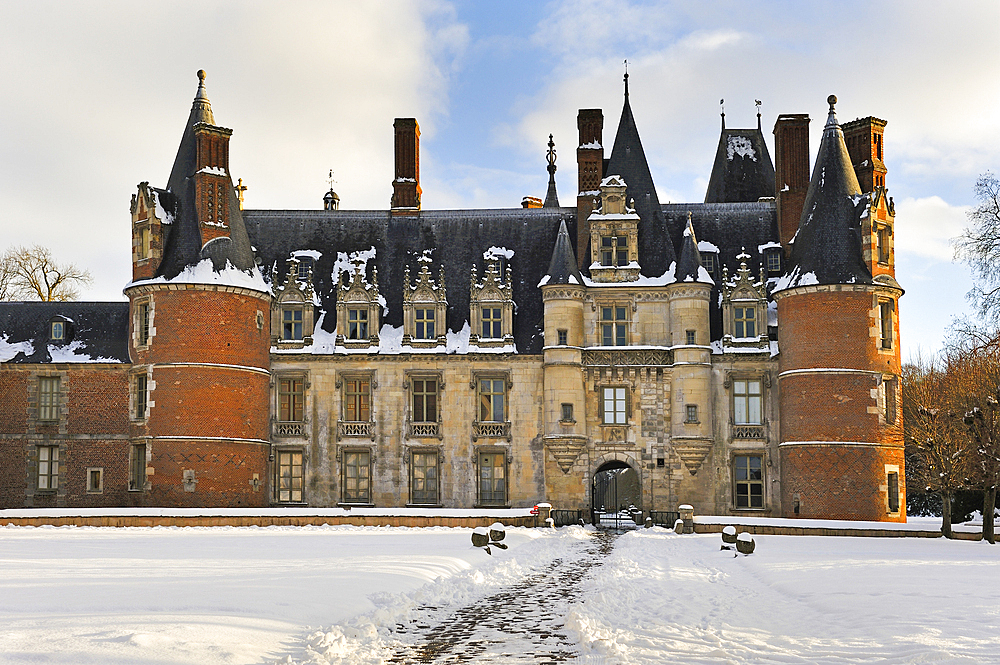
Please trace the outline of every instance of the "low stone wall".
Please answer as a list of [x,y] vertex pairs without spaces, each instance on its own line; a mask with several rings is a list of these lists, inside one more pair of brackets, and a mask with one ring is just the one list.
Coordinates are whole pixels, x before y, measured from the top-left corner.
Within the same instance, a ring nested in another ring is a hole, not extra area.
[[[900,538],[912,537],[921,538],[937,538],[942,537],[940,530],[923,530],[860,528],[797,527],[769,525],[760,525],[742,524],[735,522],[731,524],[739,531],[745,531],[753,535],[793,535],[816,536],[867,537]],[[721,533],[724,528],[730,525],[719,523],[700,523],[696,521],[694,525],[694,533]]]
[[22,517],[0,517],[0,526],[77,526],[100,527],[220,527],[224,526],[241,527],[347,525],[360,526],[425,527],[433,526],[474,528],[500,522],[509,527],[528,527],[545,526],[536,516],[503,517],[407,516],[353,515],[333,516],[288,515],[202,516],[177,516],[104,515],[100,516]]

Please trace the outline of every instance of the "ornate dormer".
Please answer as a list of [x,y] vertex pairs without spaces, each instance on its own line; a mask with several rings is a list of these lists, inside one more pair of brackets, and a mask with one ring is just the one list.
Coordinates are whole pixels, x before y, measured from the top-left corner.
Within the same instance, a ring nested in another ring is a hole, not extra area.
[[312,284],[312,263],[306,264],[304,276],[301,271],[300,258],[292,257],[286,261],[287,269],[284,282],[279,286],[277,268],[275,267],[272,280],[275,296],[272,301],[271,330],[271,345],[280,348],[302,348],[313,343],[315,297]]
[[610,175],[600,182],[600,208],[589,216],[591,259],[590,272],[594,282],[628,282],[638,280],[640,268],[638,261],[638,225],[640,218],[633,208],[626,204],[626,183],[620,176]]
[[428,268],[429,258],[420,257],[421,265],[415,286],[411,281],[409,266],[404,271],[403,309],[404,315],[404,325],[403,344],[415,347],[444,347],[446,343],[446,320],[447,302],[443,266],[437,283],[432,277]]
[[744,250],[736,258],[741,262],[734,279],[730,281],[727,268],[723,268],[722,297],[723,333],[723,347],[765,348],[769,346],[767,327],[767,297],[765,276],[762,269],[758,279],[754,281],[746,262],[751,258]]
[[479,281],[476,267],[472,266],[470,300],[470,321],[471,329],[470,342],[481,347],[494,347],[514,344],[512,332],[513,307],[511,274],[508,266],[505,279],[501,273],[502,267],[498,258],[493,258],[489,262],[483,281]]
[[352,265],[350,276],[345,278],[345,273],[341,273],[338,288],[336,345],[351,348],[365,348],[378,347],[381,308],[377,277],[377,268],[372,267],[372,282],[368,282],[365,275],[366,263]]
[[131,202],[133,280],[153,278],[162,257],[164,234],[163,225],[170,225],[174,221],[173,198],[169,193],[149,186],[149,182],[143,182],[138,185],[137,193],[133,195]]
[[894,276],[894,218],[895,214],[894,201],[888,194],[888,188],[877,186],[868,194],[870,198],[868,210],[862,214],[861,229],[863,240],[862,250],[866,261],[873,276],[883,274]]

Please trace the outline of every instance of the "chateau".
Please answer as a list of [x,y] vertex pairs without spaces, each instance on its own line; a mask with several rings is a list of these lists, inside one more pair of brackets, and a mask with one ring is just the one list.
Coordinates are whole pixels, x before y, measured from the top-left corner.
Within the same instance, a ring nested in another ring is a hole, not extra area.
[[903,291],[894,279],[894,205],[886,190],[882,143],[885,121],[870,117],[839,125],[833,96],[811,173],[807,114],[779,115],[774,125],[774,165],[760,128],[722,130],[704,203],[660,203],[625,88],[624,104],[610,153],[606,151],[602,110],[579,110],[575,199],[557,198],[555,144],[549,139],[547,195],[508,209],[422,210],[418,123],[410,117],[395,120],[395,169],[390,210],[344,210],[331,188],[313,210],[246,210],[228,158],[232,131],[217,124],[199,71],[199,86],[168,181],[162,188],[140,183],[131,203],[133,280],[124,288],[128,303],[0,303],[0,507],[203,506],[525,507],[541,502],[582,512],[671,511],[688,502],[701,514],[906,521],[897,302]]

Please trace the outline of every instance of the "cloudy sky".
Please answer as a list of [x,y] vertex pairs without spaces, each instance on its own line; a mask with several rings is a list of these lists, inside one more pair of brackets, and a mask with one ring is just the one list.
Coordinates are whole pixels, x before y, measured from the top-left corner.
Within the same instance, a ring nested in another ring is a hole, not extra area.
[[952,263],[949,239],[961,231],[977,174],[1000,171],[1000,2],[973,2],[648,2],[621,0],[481,3],[477,2],[61,2],[0,0],[0,246],[39,243],[91,270],[96,280],[84,298],[117,301],[129,276],[129,200],[140,180],[164,186],[198,82],[194,72],[203,67],[217,122],[232,129],[231,170],[247,184],[247,208],[319,208],[331,167],[343,208],[387,209],[391,192],[393,117],[417,117],[421,127],[421,173],[424,208],[516,207],[524,195],[544,196],[546,136],[553,132],[560,156],[557,178],[563,203],[574,201],[576,109],[598,107],[605,110],[605,143],[610,147],[621,109],[623,60],[628,59],[632,104],[661,201],[703,201],[719,131],[719,98],[724,98],[729,127],[750,127],[756,122],[754,100],[760,98],[766,136],[779,113],[810,113],[815,152],[829,94],[837,94],[841,121],[872,115],[886,119],[887,184],[897,204],[897,277],[908,293],[901,301],[904,356],[936,350],[952,317],[967,311],[968,270]]

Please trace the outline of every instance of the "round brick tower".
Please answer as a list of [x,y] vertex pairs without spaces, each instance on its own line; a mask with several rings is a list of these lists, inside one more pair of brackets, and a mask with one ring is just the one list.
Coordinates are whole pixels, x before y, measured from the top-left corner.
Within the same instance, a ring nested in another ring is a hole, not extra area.
[[786,274],[775,288],[779,326],[779,349],[781,500],[784,517],[901,521],[906,520],[902,426],[899,405],[900,358],[896,303],[903,292],[889,271],[880,271],[874,279],[869,259],[873,237],[872,218],[874,196],[862,194],[834,111],[835,97],[829,97],[830,110]]
[[141,183],[132,203],[133,243],[133,281],[124,289],[132,307],[130,345],[133,364],[130,386],[131,445],[130,450],[130,486],[137,505],[255,507],[268,505],[267,479],[268,453],[270,293],[255,264],[228,165],[228,143],[231,130],[216,126],[204,85],[204,72],[199,72],[199,87],[165,191]]

